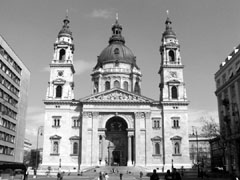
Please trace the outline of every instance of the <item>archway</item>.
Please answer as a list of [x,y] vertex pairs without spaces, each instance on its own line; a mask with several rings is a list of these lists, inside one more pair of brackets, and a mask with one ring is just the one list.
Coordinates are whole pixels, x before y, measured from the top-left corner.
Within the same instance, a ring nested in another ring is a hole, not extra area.
[[108,140],[107,150],[108,152],[107,165],[127,166],[128,152],[127,129],[128,127],[126,121],[122,118],[118,116],[116,116],[109,119],[106,124],[106,140]]

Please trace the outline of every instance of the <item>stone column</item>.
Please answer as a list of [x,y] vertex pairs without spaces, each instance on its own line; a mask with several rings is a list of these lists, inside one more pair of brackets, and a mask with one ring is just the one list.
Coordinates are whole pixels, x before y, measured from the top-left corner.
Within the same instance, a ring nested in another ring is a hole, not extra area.
[[105,144],[106,140],[106,136],[104,135],[102,135],[102,151],[101,149],[102,153],[102,163],[101,161],[102,166],[106,166],[106,160],[105,162],[106,159],[105,158],[106,156],[104,152],[104,149],[106,149],[105,146],[106,142]]
[[128,166],[132,166],[133,165],[132,160],[132,135],[130,135],[132,134],[128,135],[128,160],[127,164]]
[[99,165],[103,164],[102,163],[102,146],[103,140],[102,142],[102,137],[103,136],[99,135]]

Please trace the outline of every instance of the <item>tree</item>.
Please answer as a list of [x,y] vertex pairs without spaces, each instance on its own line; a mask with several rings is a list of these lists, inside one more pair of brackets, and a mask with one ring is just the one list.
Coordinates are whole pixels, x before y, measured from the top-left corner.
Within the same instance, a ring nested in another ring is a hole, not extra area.
[[215,120],[214,118],[210,116],[209,118],[205,117],[201,117],[200,119],[203,123],[202,130],[202,132],[205,136],[214,138],[215,137],[219,137],[220,135],[220,129],[219,125]]

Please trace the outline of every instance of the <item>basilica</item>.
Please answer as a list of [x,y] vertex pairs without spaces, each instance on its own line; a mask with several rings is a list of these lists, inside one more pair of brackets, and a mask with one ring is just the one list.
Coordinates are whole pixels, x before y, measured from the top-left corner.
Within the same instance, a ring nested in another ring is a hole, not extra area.
[[180,54],[180,46],[175,33],[172,29],[172,23],[168,16],[165,23],[165,30],[162,36],[162,41],[160,45],[159,66],[159,71],[160,81],[155,83],[159,85],[159,100],[154,100],[141,94],[142,78],[142,73],[137,63],[136,56],[132,53],[131,49],[126,46],[126,42],[122,33],[123,28],[117,17],[111,28],[112,32],[107,45],[96,59],[96,64],[93,68],[89,78],[92,83],[92,90],[87,97],[79,99],[74,99],[74,48],[72,32],[69,27],[70,21],[67,16],[63,22],[63,26],[58,34],[56,42],[54,44],[54,51],[53,58],[50,64],[50,78],[48,83],[46,96],[44,100],[45,107],[44,136],[43,154],[42,167],[46,167],[59,168],[67,170],[77,170],[97,166],[140,166],[144,168],[156,168],[164,170],[171,169],[172,166],[179,168],[183,166],[190,167],[188,131],[188,108],[189,102],[187,98],[185,85],[183,75],[184,66]]

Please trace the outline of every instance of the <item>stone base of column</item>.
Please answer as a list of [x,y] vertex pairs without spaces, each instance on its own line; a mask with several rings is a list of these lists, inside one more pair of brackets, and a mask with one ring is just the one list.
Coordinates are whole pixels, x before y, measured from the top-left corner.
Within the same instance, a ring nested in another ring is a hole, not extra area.
[[127,164],[127,166],[133,166],[133,165],[132,161],[128,161]]

